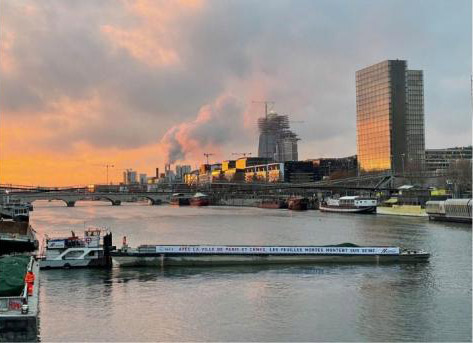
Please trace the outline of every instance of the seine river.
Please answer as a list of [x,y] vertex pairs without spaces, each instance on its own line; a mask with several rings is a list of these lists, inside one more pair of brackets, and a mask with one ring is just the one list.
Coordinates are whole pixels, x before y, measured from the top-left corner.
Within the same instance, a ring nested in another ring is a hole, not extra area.
[[297,212],[252,208],[224,207],[195,208],[130,204],[114,207],[106,203],[78,202],[75,208],[67,208],[60,202],[36,202],[31,223],[39,233],[69,233],[71,229],[81,235],[85,225],[108,226],[113,232],[115,245],[120,246],[123,234],[127,236],[130,247],[145,243],[188,244],[320,245],[350,242],[365,245],[398,245],[408,248],[421,248],[432,252],[430,263],[395,265],[322,265],[153,269],[149,268],[130,268],[106,270],[42,270],[40,278],[40,341],[472,341],[472,231],[469,225],[430,222],[426,219],[376,215],[345,215],[321,213],[317,211]]

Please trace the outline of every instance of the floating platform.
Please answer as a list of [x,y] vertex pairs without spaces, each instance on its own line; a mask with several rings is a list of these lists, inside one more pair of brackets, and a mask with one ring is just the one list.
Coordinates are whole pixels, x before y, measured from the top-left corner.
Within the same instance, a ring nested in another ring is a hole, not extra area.
[[238,246],[228,245],[224,246],[210,245],[142,245],[135,249],[131,249],[126,246],[111,253],[114,264],[124,267],[133,266],[201,266],[224,265],[267,264],[292,264],[343,263],[387,263],[420,262],[428,261],[430,254],[421,250],[404,250],[398,247],[390,246],[381,247],[367,246],[359,246],[349,243],[339,245],[321,246]]

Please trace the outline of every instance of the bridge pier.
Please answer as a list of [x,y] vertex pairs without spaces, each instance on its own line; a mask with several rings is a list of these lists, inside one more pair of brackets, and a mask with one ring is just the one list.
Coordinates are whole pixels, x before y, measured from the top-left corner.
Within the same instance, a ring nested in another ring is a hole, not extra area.
[[112,201],[112,206],[117,206],[121,205],[121,201],[119,200],[112,200],[111,203]]
[[68,207],[74,207],[75,205],[75,201],[66,201],[67,208]]

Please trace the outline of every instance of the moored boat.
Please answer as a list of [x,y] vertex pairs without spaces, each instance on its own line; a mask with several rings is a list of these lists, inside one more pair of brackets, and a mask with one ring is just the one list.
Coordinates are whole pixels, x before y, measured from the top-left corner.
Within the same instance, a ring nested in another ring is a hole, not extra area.
[[338,199],[329,199],[325,202],[322,202],[319,206],[319,210],[325,212],[352,213],[375,213],[377,205],[377,200],[375,199],[357,196],[345,196]]
[[445,221],[459,222],[468,223],[472,224],[472,199],[448,199],[444,201],[428,201],[426,204],[426,212],[430,220]]
[[304,211],[308,209],[308,200],[307,198],[299,197],[290,197],[287,202],[288,204],[288,209],[298,211]]
[[170,205],[185,206],[190,205],[190,196],[187,195],[183,193],[175,193],[171,196],[170,201]]
[[213,245],[142,245],[134,249],[124,245],[120,250],[112,251],[111,255],[114,263],[122,267],[135,266],[186,266],[200,265],[204,266],[219,265],[258,264],[314,263],[378,263],[401,262],[420,262],[429,260],[430,254],[422,250],[406,250],[392,246],[360,246],[349,243],[336,245],[316,246],[241,246],[227,245],[223,246]]
[[198,192],[191,198],[190,199],[190,205],[193,206],[207,206],[211,203],[210,202],[209,196],[203,193]]
[[19,222],[12,220],[0,220],[0,255],[15,253],[19,253],[32,252],[38,249],[39,244],[36,238],[36,233],[29,223],[24,221]]
[[44,269],[57,268],[99,267],[102,267],[111,265],[110,255],[109,254],[112,248],[112,234],[105,229],[97,228],[89,228],[85,230],[83,237],[77,237],[73,231],[70,237],[46,237],[43,255],[40,259],[40,268]]
[[288,208],[287,202],[282,199],[274,198],[270,198],[266,199],[263,199],[259,205],[258,203],[258,207],[260,208],[275,209],[279,209]]

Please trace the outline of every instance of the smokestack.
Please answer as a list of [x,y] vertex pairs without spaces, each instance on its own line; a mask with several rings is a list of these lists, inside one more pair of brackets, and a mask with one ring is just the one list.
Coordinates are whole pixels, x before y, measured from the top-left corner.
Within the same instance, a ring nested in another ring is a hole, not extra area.
[[159,178],[159,168],[156,168],[156,178]]

